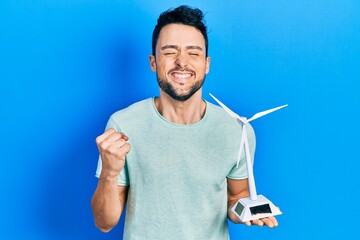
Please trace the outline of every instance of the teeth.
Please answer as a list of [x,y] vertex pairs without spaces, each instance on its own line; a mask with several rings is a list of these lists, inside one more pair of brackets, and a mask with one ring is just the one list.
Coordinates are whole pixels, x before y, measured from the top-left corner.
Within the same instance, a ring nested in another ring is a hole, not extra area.
[[177,78],[182,78],[182,79],[191,77],[191,74],[188,73],[184,74],[176,73],[173,75]]

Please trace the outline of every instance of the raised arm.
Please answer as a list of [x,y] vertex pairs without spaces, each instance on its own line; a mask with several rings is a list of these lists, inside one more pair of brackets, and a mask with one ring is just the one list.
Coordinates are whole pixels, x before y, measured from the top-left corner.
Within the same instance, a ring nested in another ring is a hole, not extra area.
[[91,205],[94,217],[95,224],[101,231],[106,232],[110,231],[118,222],[123,211],[127,196],[128,186],[118,186],[118,177],[125,164],[125,156],[130,150],[130,145],[127,143],[128,137],[122,133],[117,132],[111,128],[97,138],[96,141],[102,161],[102,168],[97,187],[91,201]]

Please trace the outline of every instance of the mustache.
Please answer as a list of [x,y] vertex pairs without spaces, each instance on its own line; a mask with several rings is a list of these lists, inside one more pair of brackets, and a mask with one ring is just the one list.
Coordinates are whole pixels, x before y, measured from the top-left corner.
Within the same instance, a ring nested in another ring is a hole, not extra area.
[[192,70],[188,68],[182,68],[178,66],[175,67],[169,71],[169,73],[174,71],[189,72],[193,74],[195,74],[195,71]]

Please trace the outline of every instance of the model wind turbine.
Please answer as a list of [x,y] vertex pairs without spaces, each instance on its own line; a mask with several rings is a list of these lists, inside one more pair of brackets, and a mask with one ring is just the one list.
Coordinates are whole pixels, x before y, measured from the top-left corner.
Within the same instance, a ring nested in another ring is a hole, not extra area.
[[249,119],[242,117],[235,113],[227,107],[221,102],[211,94],[210,95],[231,117],[235,118],[242,127],[242,132],[240,144],[238,157],[237,166],[238,167],[243,149],[245,149],[245,153],[247,168],[250,197],[239,199],[237,203],[233,206],[232,210],[236,216],[238,216],[243,222],[278,215],[282,213],[272,202],[262,195],[257,195],[254,177],[250,151],[249,146],[246,129],[245,125],[251,121],[256,119],[287,106],[288,104],[281,106],[257,113]]

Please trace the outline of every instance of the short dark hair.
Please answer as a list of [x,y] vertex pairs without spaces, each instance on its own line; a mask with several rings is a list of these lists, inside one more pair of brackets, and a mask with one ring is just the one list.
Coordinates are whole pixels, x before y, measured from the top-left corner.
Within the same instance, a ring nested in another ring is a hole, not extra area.
[[208,43],[207,28],[205,24],[203,12],[197,8],[192,8],[186,5],[182,5],[174,9],[173,8],[161,13],[157,21],[157,24],[154,29],[152,37],[152,52],[155,57],[155,51],[159,36],[161,30],[165,25],[172,24],[181,24],[190,26],[194,27],[201,32],[205,40],[206,56],[208,56]]

